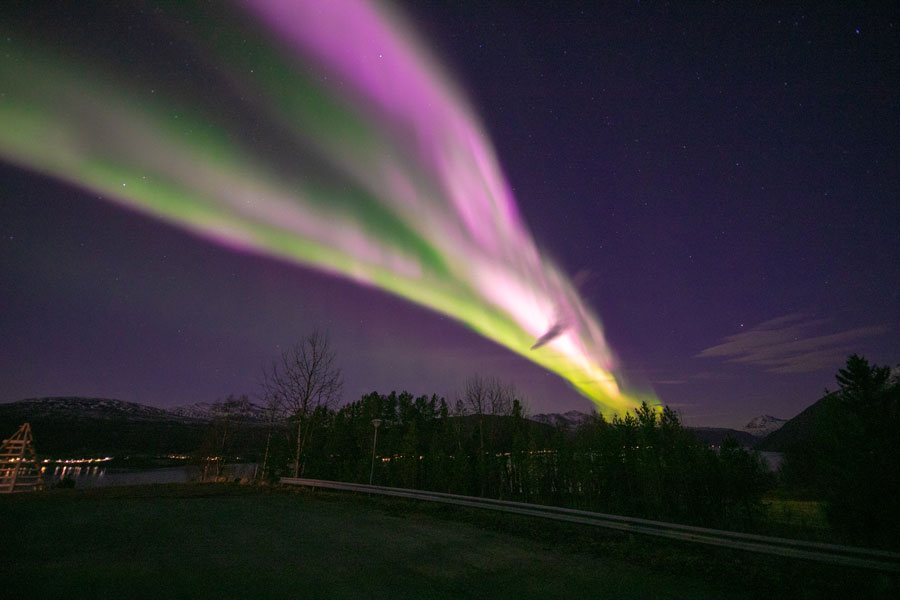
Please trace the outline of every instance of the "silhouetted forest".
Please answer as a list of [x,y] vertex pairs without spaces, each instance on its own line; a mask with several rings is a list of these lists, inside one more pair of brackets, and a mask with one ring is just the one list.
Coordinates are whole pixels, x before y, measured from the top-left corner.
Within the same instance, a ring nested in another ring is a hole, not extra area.
[[[291,475],[529,502],[716,527],[742,529],[895,548],[900,544],[900,382],[897,375],[854,354],[836,376],[838,387],[763,441],[785,452],[781,471],[770,473],[757,453],[728,438],[715,449],[684,427],[675,411],[646,406],[611,421],[595,414],[572,428],[528,420],[521,396],[513,386],[488,377],[469,377],[453,402],[437,396],[373,392],[339,408],[332,406],[340,375],[336,368],[314,370],[305,367],[328,356],[326,341],[314,337],[284,354],[264,387],[265,410],[242,395],[212,404],[208,421],[172,415],[129,417],[127,412],[98,413],[99,418],[77,417],[77,411],[56,418],[52,411],[28,416],[41,402],[30,401],[8,406],[0,421],[10,431],[30,418],[42,456],[90,455],[126,457],[152,465],[159,455],[192,452],[195,461],[216,473],[228,462],[259,462],[261,475],[271,481]],[[773,520],[771,506],[798,503],[821,515],[810,521]],[[303,351],[315,345],[317,361],[304,361]],[[287,398],[296,388],[302,391],[299,402]],[[311,383],[296,376],[298,364]],[[325,385],[314,385],[324,372]],[[130,404],[131,409],[159,410]]]
[[[644,404],[637,412],[609,421],[595,415],[572,431],[527,420],[514,389],[495,380],[472,377],[452,408],[444,398],[373,392],[336,410],[320,406],[309,417],[305,426],[310,433],[301,456],[301,476],[364,483],[411,488],[545,504],[715,526],[750,524],[758,515],[762,497],[771,479],[758,455],[744,450],[736,441],[728,440],[718,452],[704,445],[682,426],[676,413],[668,408],[660,412]],[[292,425],[276,428],[266,460],[266,475],[271,478],[292,473]],[[372,459],[376,419],[381,421]]]
[[[452,405],[443,398],[374,392],[335,410],[323,402],[304,415],[287,415],[285,424],[272,428],[264,461],[267,478],[299,472],[301,476],[436,491],[554,505],[716,527],[755,529],[765,512],[764,495],[770,492],[783,499],[821,501],[834,538],[851,543],[896,547],[900,538],[900,384],[887,367],[874,366],[855,354],[837,374],[838,391],[828,393],[802,420],[799,437],[785,444],[785,463],[778,474],[769,473],[759,455],[729,438],[716,450],[701,442],[682,425],[677,414],[667,407],[660,411],[643,404],[637,411],[609,421],[596,414],[572,430],[528,421],[515,388],[490,378],[472,377]],[[293,461],[291,432],[298,417],[306,422],[299,466]],[[380,424],[375,441],[374,421]]]
[[808,413],[794,439],[788,442],[782,472],[784,485],[796,495],[825,501],[829,523],[843,539],[856,543],[897,547],[900,542],[900,380],[892,376],[889,368],[870,364],[866,359],[853,354],[835,376],[840,389],[827,393]]

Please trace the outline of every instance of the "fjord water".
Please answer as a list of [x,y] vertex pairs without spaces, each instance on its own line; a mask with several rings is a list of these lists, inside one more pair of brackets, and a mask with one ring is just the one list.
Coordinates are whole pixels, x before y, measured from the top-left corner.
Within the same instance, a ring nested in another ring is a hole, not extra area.
[[[74,479],[76,488],[80,489],[121,485],[136,485],[166,483],[183,483],[204,480],[204,470],[202,466],[190,465],[153,469],[125,469],[100,466],[61,466],[49,467],[43,472],[45,485],[50,488],[65,478]],[[255,463],[230,464],[224,467],[223,476],[231,480],[250,478],[255,475],[258,465]]]

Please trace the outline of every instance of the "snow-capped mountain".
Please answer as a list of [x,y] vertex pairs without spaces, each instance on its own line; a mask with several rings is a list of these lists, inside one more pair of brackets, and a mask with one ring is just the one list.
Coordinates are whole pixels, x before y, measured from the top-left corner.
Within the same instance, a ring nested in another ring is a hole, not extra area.
[[787,419],[781,419],[768,415],[763,415],[754,418],[742,428],[742,430],[756,437],[763,437],[781,428],[787,421]]
[[206,421],[210,421],[227,415],[231,417],[257,422],[262,422],[266,420],[266,408],[253,402],[228,404],[228,402],[201,402],[192,404],[173,407],[167,410],[172,414],[184,417]]
[[[786,421],[769,416],[763,416],[752,420],[747,427],[741,430],[709,427],[685,427],[702,443],[715,446],[720,446],[725,438],[730,437],[736,439],[742,446],[752,447],[758,439],[779,428]],[[565,429],[572,430],[576,429],[592,416],[576,409],[565,413],[548,413],[533,415],[530,419],[538,422]]]
[[530,420],[551,425],[555,427],[559,427],[567,429],[575,429],[591,417],[591,415],[577,410],[571,410],[565,413],[544,413],[531,416]]
[[264,414],[262,408],[243,399],[188,406],[175,411],[115,399],[68,397],[52,397],[0,403],[0,439],[13,432],[23,423],[31,423],[39,451],[47,456],[161,456],[190,454],[205,446],[216,419],[228,419],[230,431],[239,431],[249,440],[259,440],[259,432],[267,421],[255,416]]
[[28,420],[46,419],[59,420],[77,420],[178,422],[188,424],[197,424],[211,421],[217,418],[225,417],[252,422],[264,422],[266,418],[264,407],[250,402],[220,402],[212,403],[204,402],[165,409],[114,399],[70,397],[52,397],[21,400],[10,403],[0,404],[0,416],[11,419]]
[[115,399],[70,397],[51,397],[28,399],[0,405],[3,413],[8,415],[21,414],[30,419],[50,418],[55,419],[73,419],[144,421],[182,421],[181,417],[163,409]]
[[208,402],[201,402],[197,403],[172,407],[168,409],[169,412],[179,416],[199,419],[200,420],[208,420],[212,419],[212,408],[213,404]]

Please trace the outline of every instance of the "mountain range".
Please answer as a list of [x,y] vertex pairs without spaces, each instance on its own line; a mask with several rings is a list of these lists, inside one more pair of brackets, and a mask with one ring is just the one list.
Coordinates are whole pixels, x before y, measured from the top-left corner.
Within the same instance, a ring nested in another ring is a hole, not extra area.
[[[39,437],[42,452],[58,453],[87,452],[188,452],[197,448],[214,420],[223,416],[223,404],[205,402],[163,409],[115,399],[70,397],[50,397],[24,400],[0,405],[0,436],[11,434],[21,423],[30,422]],[[765,415],[754,418],[741,430],[724,428],[688,427],[701,442],[718,446],[727,437],[733,437],[744,446],[777,451],[786,445],[782,438],[791,439],[798,430],[802,433],[812,421],[807,414],[815,405],[791,421]],[[571,431],[591,417],[588,413],[572,410],[564,413],[540,413],[529,418],[534,422]],[[251,402],[229,407],[232,412],[228,416],[249,424],[263,425],[266,421],[264,407]]]
[[566,429],[575,429],[592,416],[590,414],[575,410],[572,410],[565,413],[543,413],[530,416],[530,420],[549,425]]
[[[223,416],[229,407],[220,403],[201,402],[173,407],[166,411],[181,418],[196,419],[207,422]],[[249,401],[244,405],[231,408],[237,408],[237,412],[232,411],[232,415],[247,421],[262,423],[267,421],[267,411],[265,407]]]
[[788,420],[774,417],[770,415],[763,415],[754,418],[742,428],[742,430],[756,437],[761,438],[765,437],[784,426]]
[[[115,399],[71,397],[51,397],[28,399],[0,405],[0,419],[40,420],[44,419],[81,421],[86,420],[110,420],[134,422],[144,421],[161,422],[175,422],[188,424],[207,423],[222,415],[221,404],[204,402],[165,409]],[[245,420],[264,422],[265,408],[257,404],[250,402],[241,410],[238,416]]]
[[826,395],[762,440],[758,445],[758,449],[763,451],[784,452],[788,450],[797,443],[811,438],[815,424],[819,417],[828,406],[839,401],[836,392]]
[[[728,437],[732,437],[745,447],[756,447],[764,437],[778,430],[789,421],[768,415],[762,415],[754,418],[741,429],[706,427],[686,427],[702,442],[710,445],[719,446]],[[571,430],[576,428],[590,418],[590,414],[575,410],[562,413],[544,413],[533,415],[530,419],[534,421],[562,428]]]
[[[114,399],[70,397],[50,397],[24,400],[0,405],[0,439],[12,434],[22,423],[29,422],[34,433],[36,447],[41,454],[56,457],[84,457],[102,455],[161,455],[190,453],[202,447],[208,440],[211,423],[217,415],[214,405],[201,404],[169,410]],[[263,412],[261,407],[251,404],[239,418],[245,422],[262,425],[263,421],[257,418]]]

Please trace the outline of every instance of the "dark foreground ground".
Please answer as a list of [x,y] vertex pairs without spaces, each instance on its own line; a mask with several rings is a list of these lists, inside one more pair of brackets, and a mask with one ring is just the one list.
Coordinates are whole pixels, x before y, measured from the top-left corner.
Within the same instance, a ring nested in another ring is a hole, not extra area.
[[0,497],[0,597],[47,598],[613,598],[745,598],[898,597],[898,580],[889,576],[657,540],[509,515],[401,500],[276,488],[258,488],[225,484],[174,484],[87,490],[55,490],[38,494]]

